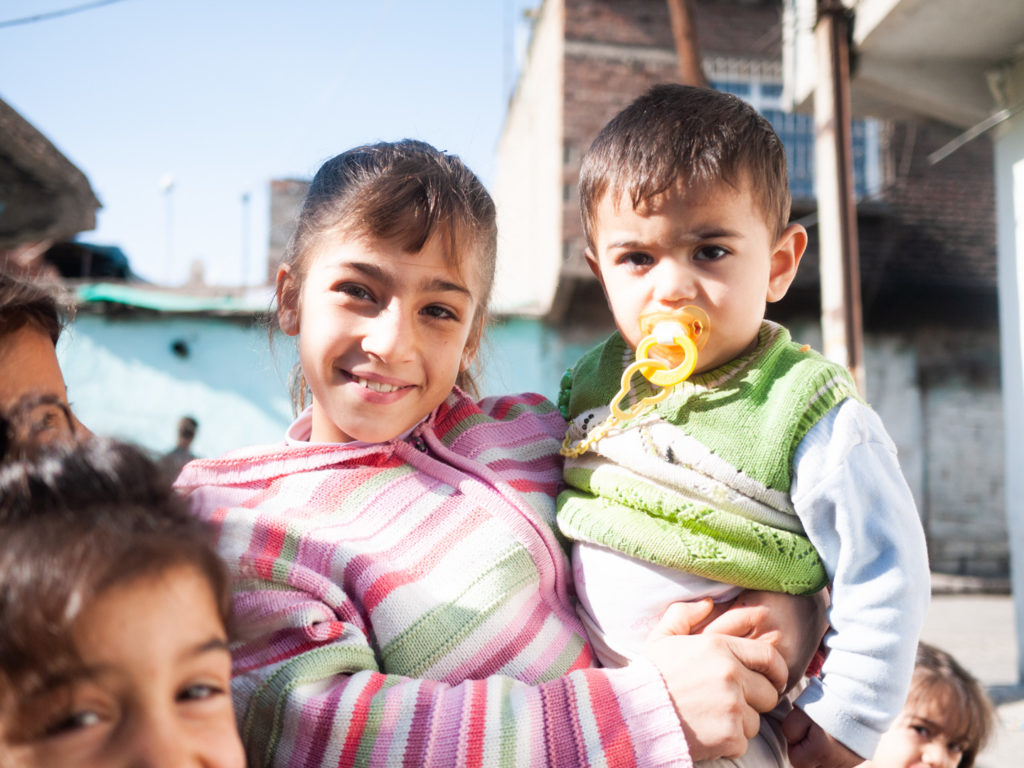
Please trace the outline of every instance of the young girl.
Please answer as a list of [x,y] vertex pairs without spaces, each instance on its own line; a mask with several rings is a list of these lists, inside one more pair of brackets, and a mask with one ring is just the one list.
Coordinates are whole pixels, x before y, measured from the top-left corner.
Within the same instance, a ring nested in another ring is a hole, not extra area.
[[493,202],[479,181],[458,159],[414,140],[355,148],[326,162],[313,181],[277,281],[277,319],[284,333],[297,337],[302,376],[299,399],[312,398],[282,443],[188,464],[177,481],[198,515],[218,528],[217,545],[234,578],[234,618],[243,641],[234,648],[235,698],[250,765],[690,765],[689,756],[741,751],[757,726],[757,712],[774,707],[786,675],[780,655],[766,643],[741,637],[662,635],[650,642],[650,660],[620,670],[592,670],[593,655],[576,615],[566,557],[552,527],[564,422],[552,404],[536,394],[472,401],[469,369],[480,341],[494,270],[496,235]]
[[0,465],[0,765],[16,768],[159,766],[203,765],[212,768],[241,768],[245,765],[229,694],[230,660],[225,629],[230,597],[226,575],[203,530],[168,486],[157,481],[156,467],[137,449],[121,444],[97,440]]
[[60,441],[72,441],[90,434],[72,414],[67,397],[67,390],[57,358],[55,348],[69,310],[58,298],[56,292],[43,283],[14,275],[5,268],[0,268],[0,371],[0,408],[8,415],[18,412],[17,429],[24,448]]
[[921,641],[918,648],[910,693],[901,714],[882,738],[873,759],[863,766],[873,768],[972,768],[979,753],[986,743],[993,729],[994,715],[991,703],[976,679],[949,654]]

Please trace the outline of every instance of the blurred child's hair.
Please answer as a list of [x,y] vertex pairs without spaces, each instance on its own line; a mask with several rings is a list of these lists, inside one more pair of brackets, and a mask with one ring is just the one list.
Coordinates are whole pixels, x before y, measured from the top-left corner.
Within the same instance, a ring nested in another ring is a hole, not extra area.
[[948,653],[926,643],[919,643],[911,687],[906,704],[907,709],[931,707],[945,715],[945,734],[965,745],[958,768],[972,768],[976,758],[992,733],[994,722],[994,714],[992,704],[977,680]]
[[58,297],[57,290],[37,280],[19,277],[4,269],[0,269],[0,338],[19,330],[27,325],[34,326],[48,335],[55,345],[70,313],[70,307]]
[[157,576],[179,567],[192,567],[208,581],[226,630],[230,613],[230,582],[205,527],[189,513],[185,503],[141,450],[125,443],[94,439],[73,446],[55,447],[31,457],[0,464],[0,712],[26,694],[73,671],[80,662],[73,640],[73,626],[94,599],[109,589],[142,578]]
[[788,225],[791,203],[784,147],[769,122],[747,103],[729,93],[677,84],[655,85],[616,115],[600,132],[583,157],[580,174],[580,202],[584,231],[589,248],[594,249],[597,208],[606,193],[616,201],[624,194],[631,202],[636,211],[679,184],[699,191],[703,185],[723,181],[735,187],[747,179],[755,202],[776,239]]
[[[282,258],[296,276],[289,289],[300,293],[309,257],[329,237],[366,237],[397,242],[408,254],[418,253],[432,237],[439,237],[448,262],[461,274],[470,270],[480,287],[474,333],[482,333],[495,270],[497,243],[497,228],[494,202],[478,178],[457,156],[443,152],[424,142],[409,139],[355,147],[325,162],[316,174],[304,200],[293,235]],[[456,383],[467,391],[476,392],[471,372],[463,371]],[[299,405],[305,403],[305,383],[298,377],[292,391]]]

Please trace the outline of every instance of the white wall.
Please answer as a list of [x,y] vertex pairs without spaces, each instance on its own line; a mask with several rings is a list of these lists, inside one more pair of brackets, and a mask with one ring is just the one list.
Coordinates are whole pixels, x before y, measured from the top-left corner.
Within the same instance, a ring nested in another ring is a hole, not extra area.
[[[1024,141],[1024,113],[1019,112],[994,131],[997,236],[1002,368],[1002,385],[1005,415],[1005,439],[1006,511],[1011,553],[1011,574],[1016,607],[1018,661],[1018,680],[1024,683],[1024,474],[1021,470],[1024,465],[1024,319],[1021,312],[1024,289]],[[1020,59],[1013,70],[1007,73],[1008,94],[1019,104],[1024,95],[1024,59]]]
[[[186,413],[198,419],[199,429],[192,449],[199,456],[216,456],[237,447],[280,440],[291,418],[286,382],[295,355],[287,338],[275,342],[276,360],[272,357],[266,331],[218,318],[148,317],[135,314],[111,317],[80,313],[58,343],[58,353],[73,409],[83,423],[96,433],[128,439],[156,452],[165,452],[175,445],[177,420]],[[183,341],[190,351],[187,357],[177,356],[171,348],[175,341]]]
[[557,287],[561,263],[562,217],[561,181],[563,134],[563,90],[564,6],[562,0],[543,0],[530,47],[498,146],[496,178],[493,193],[497,207],[499,232],[498,263],[492,304],[498,311],[534,314],[547,312]]

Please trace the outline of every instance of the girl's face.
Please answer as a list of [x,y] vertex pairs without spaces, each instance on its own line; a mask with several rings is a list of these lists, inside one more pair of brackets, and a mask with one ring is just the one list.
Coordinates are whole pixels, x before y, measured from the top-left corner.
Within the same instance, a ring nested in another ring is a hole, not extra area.
[[942,707],[926,702],[907,705],[890,728],[882,737],[870,765],[874,768],[956,768],[960,763],[966,744],[952,733],[946,721]]
[[71,413],[67,398],[67,389],[57,358],[53,341],[46,332],[30,323],[0,338],[0,370],[5,371],[0,381],[0,409],[9,414],[15,413],[19,405],[29,399],[38,398],[41,402],[26,414],[22,414],[18,425],[26,431],[21,437],[38,444],[70,440],[89,434]]
[[447,260],[439,238],[432,237],[418,254],[409,254],[393,241],[351,236],[330,241],[311,254],[300,292],[286,289],[295,277],[286,266],[278,272],[279,322],[284,333],[297,336],[302,369],[313,396],[311,442],[387,441],[414,427],[448,396],[460,371],[469,366],[479,341],[478,304],[479,289],[475,275],[463,274]]
[[234,719],[230,692],[231,664],[225,631],[208,581],[192,566],[181,566],[154,576],[109,588],[90,604],[74,625],[73,637],[82,667],[19,699],[0,723],[0,764],[28,768],[139,768],[172,767],[244,768],[245,761]]

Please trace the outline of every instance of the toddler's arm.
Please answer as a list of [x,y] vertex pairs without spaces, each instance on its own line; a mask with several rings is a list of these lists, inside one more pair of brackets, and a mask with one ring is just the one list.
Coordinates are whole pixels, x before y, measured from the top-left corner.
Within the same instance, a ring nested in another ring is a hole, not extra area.
[[787,716],[782,724],[783,732],[789,746],[789,757],[794,766],[838,768],[852,768],[862,765],[863,759],[827,733],[798,708],[794,708]]
[[813,678],[795,703],[829,734],[860,755],[871,756],[882,733],[902,708],[912,674],[916,644],[930,599],[928,560],[923,533],[911,493],[899,469],[894,447],[875,412],[850,399],[835,408],[809,432],[797,450],[792,500],[808,536],[823,559],[832,584],[829,630],[824,640],[828,653],[820,678]]

